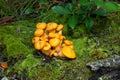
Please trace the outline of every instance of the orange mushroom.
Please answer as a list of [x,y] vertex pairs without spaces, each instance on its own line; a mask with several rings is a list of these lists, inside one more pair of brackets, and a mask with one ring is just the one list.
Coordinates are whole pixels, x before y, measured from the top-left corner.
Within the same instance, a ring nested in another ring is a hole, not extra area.
[[0,62],[0,67],[4,68],[2,69],[7,69],[8,67],[8,66],[7,62]]
[[60,39],[60,34],[59,33],[55,33],[55,37],[59,39]]
[[35,43],[34,46],[36,50],[40,50],[45,46],[46,42],[44,41],[39,41]]
[[52,32],[51,31],[48,35],[49,38],[58,38],[59,39],[60,38],[60,34]]
[[48,35],[44,35],[46,36],[42,36],[41,35],[40,40],[47,41],[48,41]]
[[69,40],[65,40],[64,43],[67,45],[73,45],[73,42]]
[[51,27],[52,25],[54,29],[56,29],[58,25],[57,23],[53,22],[52,21]]
[[44,51],[50,50],[51,47],[49,43],[47,42],[43,48]]
[[54,32],[50,32],[48,35],[49,38],[55,38],[55,33]]
[[67,46],[64,46],[62,49],[62,51],[63,55],[64,55],[68,58],[72,59],[76,58],[75,52],[74,51],[71,47]]
[[[55,56],[55,57],[64,58],[68,58],[72,59],[76,58],[76,57],[75,53],[73,49],[74,45],[73,47],[73,42],[69,40],[66,40],[66,37],[62,35],[62,30],[64,26],[62,24],[58,25],[57,23],[53,22],[51,22],[47,24],[43,22],[42,23],[38,23],[36,26],[36,31],[34,32],[34,36],[36,37],[32,38],[32,43],[33,43],[36,50],[40,50],[46,55],[50,57]],[[62,45],[62,43],[64,39],[64,43]]]
[[40,24],[39,22],[36,26],[37,29],[45,29],[46,27],[46,23],[42,22]]
[[61,24],[59,25],[58,26],[56,30],[57,31],[61,31],[62,30],[64,26]]
[[52,27],[52,23],[48,23],[46,29],[46,31],[50,31],[55,30],[55,27],[53,25]]
[[34,32],[34,36],[39,37],[43,35],[44,34],[44,30],[40,29],[38,29]]
[[40,40],[40,37],[33,37],[32,40],[33,45],[34,43]]
[[60,36],[60,40],[65,40],[67,38],[65,36],[61,35]]
[[55,47],[59,45],[60,41],[58,38],[53,38],[49,40],[50,45],[53,47]]

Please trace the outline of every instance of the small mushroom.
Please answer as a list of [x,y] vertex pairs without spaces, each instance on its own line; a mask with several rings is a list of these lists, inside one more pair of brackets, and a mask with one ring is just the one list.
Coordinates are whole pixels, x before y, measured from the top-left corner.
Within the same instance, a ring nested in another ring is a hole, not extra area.
[[55,33],[55,37],[59,39],[60,39],[60,34],[59,33]]
[[47,41],[48,41],[48,35],[44,35],[46,36],[42,36],[41,35],[40,40]]
[[44,41],[39,41],[35,43],[34,46],[36,50],[40,50],[45,46],[46,42]]
[[43,48],[44,51],[46,51],[50,50],[51,47],[49,43],[47,42]]
[[69,46],[69,45],[73,45],[73,42],[69,40],[65,40],[64,43]]
[[62,35],[60,35],[60,40],[66,40],[66,37]]
[[64,55],[68,58],[72,59],[76,58],[75,52],[74,51],[71,47],[67,46],[64,46],[62,49],[62,51],[63,55]]
[[0,62],[0,67],[4,68],[2,69],[7,69],[8,67],[8,66],[7,62]]
[[33,45],[34,43],[40,40],[40,37],[33,37],[32,40]]
[[60,38],[60,34],[52,32],[51,31],[48,35],[49,38],[58,38],[59,39]]
[[54,28],[56,27],[52,26],[52,23],[48,23],[46,29],[46,31],[50,32],[51,31],[56,29]]
[[34,36],[39,37],[43,35],[44,34],[44,30],[40,29],[38,29],[34,32]]
[[38,29],[45,29],[47,24],[43,22],[39,23],[36,25],[37,30]]
[[49,38],[55,38],[55,33],[54,32],[50,32],[48,35]]
[[53,47],[55,47],[59,45],[60,41],[58,38],[53,38],[49,40],[50,45]]
[[54,29],[56,29],[58,25],[57,23],[53,22],[52,21],[51,27],[52,25]]
[[57,31],[61,31],[62,30],[64,26],[61,24],[59,25],[58,26],[56,30]]

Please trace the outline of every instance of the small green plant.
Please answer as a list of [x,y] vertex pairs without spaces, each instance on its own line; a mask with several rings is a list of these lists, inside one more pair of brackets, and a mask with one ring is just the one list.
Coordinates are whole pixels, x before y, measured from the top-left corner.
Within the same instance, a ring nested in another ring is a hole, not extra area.
[[78,0],[71,0],[73,1],[62,5],[56,5],[51,8],[54,13],[61,15],[63,15],[63,16],[67,14],[68,16],[69,14],[68,19],[68,21],[67,22],[69,27],[73,29],[75,28],[77,24],[84,24],[88,31],[89,29],[89,32],[92,28],[94,24],[94,17],[99,16],[106,17],[110,12],[114,12],[118,11],[118,7],[117,3],[108,1],[108,2],[103,1],[105,0],[82,0],[76,1]]

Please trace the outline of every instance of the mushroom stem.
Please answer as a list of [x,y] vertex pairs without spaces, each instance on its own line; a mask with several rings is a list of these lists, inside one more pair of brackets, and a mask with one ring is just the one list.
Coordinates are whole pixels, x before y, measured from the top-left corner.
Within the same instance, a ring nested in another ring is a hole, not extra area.
[[52,50],[46,50],[48,51],[42,50],[42,54],[43,53],[48,56],[49,56],[49,55],[51,51]]
[[60,58],[64,58],[65,56],[62,52],[61,50],[58,54],[58,55]]

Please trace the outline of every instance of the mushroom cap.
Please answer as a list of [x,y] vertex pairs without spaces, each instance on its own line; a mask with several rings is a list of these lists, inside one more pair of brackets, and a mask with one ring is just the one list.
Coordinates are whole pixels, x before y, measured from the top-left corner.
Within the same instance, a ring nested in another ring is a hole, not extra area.
[[44,30],[40,29],[36,29],[35,33],[34,31],[34,36],[39,37],[43,35],[44,34]]
[[54,38],[55,37],[55,33],[54,32],[50,32],[48,35],[49,38]]
[[49,43],[47,42],[43,48],[44,51],[50,50],[51,47]]
[[68,46],[71,47],[73,50],[74,48],[74,46],[72,45]]
[[64,43],[63,42],[62,47],[65,47],[67,45]]
[[33,45],[34,43],[40,40],[40,37],[33,37],[32,40]]
[[39,41],[35,43],[34,46],[36,50],[40,50],[45,46],[46,42],[44,41]]
[[68,58],[72,59],[76,58],[75,52],[74,51],[71,47],[67,46],[64,46],[62,49],[62,51],[63,55],[64,55]]
[[55,27],[51,24],[53,23],[48,23],[46,29],[46,31],[50,31],[55,30]]
[[[67,45],[64,43],[63,42],[62,47],[69,46]],[[74,46],[73,45],[69,45],[70,48],[74,49]]]
[[62,30],[64,26],[61,24],[59,25],[58,26],[56,30],[57,31],[61,31]]
[[56,29],[58,25],[57,23],[53,22],[52,21],[51,27],[52,25],[54,29]]
[[51,38],[58,38],[59,39],[60,38],[60,34],[52,32],[48,34],[48,37]]
[[45,29],[47,24],[44,22],[40,22],[42,23],[37,23],[36,28],[39,29]]
[[47,41],[48,41],[48,35],[43,35],[45,36],[41,36],[40,39],[40,40]]
[[8,67],[8,66],[7,62],[0,62],[0,66],[5,69],[9,68]]
[[55,38],[61,39],[60,38],[60,34],[59,33],[55,33]]
[[69,40],[65,40],[64,43],[69,46],[69,45],[73,45],[73,42]]
[[65,36],[61,35],[60,36],[60,40],[65,40],[67,38]]
[[50,45],[53,47],[55,47],[59,45],[60,41],[58,38],[53,38],[49,40]]

